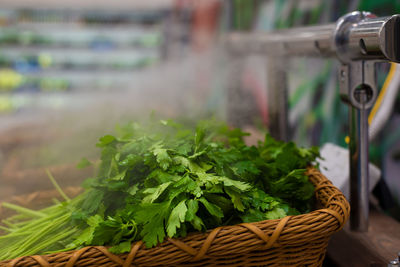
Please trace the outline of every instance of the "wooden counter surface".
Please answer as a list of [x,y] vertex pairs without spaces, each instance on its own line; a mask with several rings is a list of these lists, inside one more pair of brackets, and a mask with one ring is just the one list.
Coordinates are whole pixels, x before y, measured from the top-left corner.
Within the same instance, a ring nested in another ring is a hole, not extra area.
[[329,244],[328,249],[326,263],[323,267],[369,267],[387,267],[388,263],[396,258],[399,251],[400,253],[400,223],[392,218],[382,213],[375,210],[370,210],[369,232],[363,233],[352,232],[347,229],[341,231],[333,236]]

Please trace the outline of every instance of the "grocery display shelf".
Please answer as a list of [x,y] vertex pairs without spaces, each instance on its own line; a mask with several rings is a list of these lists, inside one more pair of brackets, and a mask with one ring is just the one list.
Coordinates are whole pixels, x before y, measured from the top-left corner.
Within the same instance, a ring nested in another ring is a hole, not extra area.
[[[168,14],[168,5],[148,5],[144,6],[139,3],[119,3],[121,8],[103,8],[101,2],[92,3],[88,9],[82,7],[78,4],[70,7],[50,4],[44,6],[37,2],[33,5],[28,1],[13,1],[4,4],[0,10],[0,92],[13,93],[68,92],[81,90],[86,92],[113,91],[131,87],[137,74],[144,69],[161,61],[163,45],[163,22]],[[112,7],[119,6],[117,1]]]
[[160,51],[153,49],[140,50],[134,49],[84,49],[78,48],[68,49],[67,54],[65,49],[59,48],[21,47],[4,46],[0,48],[0,67],[5,67],[10,66],[21,72],[36,72],[39,70],[62,69],[66,70],[71,69],[111,69],[136,69],[147,65],[160,59]]
[[80,9],[82,8],[93,9],[93,7],[111,9],[117,10],[122,9],[124,10],[129,9],[140,9],[142,10],[160,8],[167,8],[173,5],[173,0],[159,0],[145,1],[141,0],[133,1],[116,0],[112,1],[100,0],[91,0],[85,1],[73,0],[60,2],[56,2],[49,0],[2,0],[2,7],[13,8],[36,8],[40,7],[55,8],[69,8]]
[[116,25],[88,26],[79,24],[57,23],[47,23],[43,24],[33,23],[23,25],[19,24],[0,27],[0,45],[39,45],[42,47],[79,47],[90,48],[103,47],[122,48],[126,47],[143,48],[149,47],[151,48],[159,46],[161,41],[161,32],[160,27],[140,27],[137,25],[114,26]]
[[25,92],[25,91],[32,92],[59,91],[86,91],[97,92],[106,90],[107,91],[118,91],[130,88],[135,84],[137,78],[142,74],[138,71],[102,70],[90,71],[92,70],[75,70],[65,71],[52,70],[44,72],[30,73],[22,76],[22,80],[19,85],[8,91]]

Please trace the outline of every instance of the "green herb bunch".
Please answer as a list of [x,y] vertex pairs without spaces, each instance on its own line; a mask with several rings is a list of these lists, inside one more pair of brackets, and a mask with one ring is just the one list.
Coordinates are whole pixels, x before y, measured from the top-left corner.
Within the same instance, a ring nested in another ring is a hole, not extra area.
[[[297,147],[294,143],[286,143],[274,140],[269,134],[256,146],[247,146],[242,138],[247,134],[238,129],[231,129],[224,124],[213,121],[202,121],[195,127],[190,127],[169,121],[150,121],[141,125],[134,123],[117,128],[117,135],[107,135],[102,137],[96,145],[101,148],[101,159],[97,177],[88,179],[84,182],[85,192],[76,199],[62,204],[60,208],[69,210],[68,229],[75,229],[69,239],[57,240],[58,247],[54,245],[41,250],[48,251],[55,248],[65,250],[90,245],[109,245],[112,253],[121,253],[130,251],[132,241],[143,240],[148,248],[164,241],[166,237],[177,237],[186,236],[189,232],[204,231],[218,226],[280,218],[310,211],[313,199],[314,188],[305,174],[305,170],[319,155],[317,148],[306,149]],[[81,167],[91,163],[87,160],[82,160]]]

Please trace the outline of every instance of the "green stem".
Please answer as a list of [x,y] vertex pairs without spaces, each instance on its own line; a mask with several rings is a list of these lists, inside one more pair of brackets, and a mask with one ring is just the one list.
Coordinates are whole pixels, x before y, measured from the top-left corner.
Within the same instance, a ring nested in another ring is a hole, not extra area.
[[6,235],[2,236],[0,236],[0,240],[9,239],[7,238],[12,238],[20,236],[28,235],[32,233],[30,232],[28,232],[16,233],[12,231],[12,232]]
[[16,211],[23,214],[29,215],[33,217],[42,217],[42,218],[46,216],[46,214],[26,208],[13,204],[6,202],[4,202],[2,203],[3,207]]
[[14,257],[18,257],[20,255],[25,255],[26,251],[33,245],[37,246],[37,245],[40,241],[45,239],[46,235],[53,231],[56,228],[63,225],[68,220],[69,216],[69,214],[65,214],[65,215],[61,217],[54,221],[49,221],[47,225],[46,226],[48,227],[41,228],[43,229],[39,231],[34,233],[21,244],[19,245],[19,249],[14,250],[12,254],[10,256]]
[[14,215],[8,218],[9,219],[4,219],[11,223],[14,221],[22,220],[26,219],[30,219],[33,217],[29,216],[28,216],[24,214],[16,214],[18,215]]
[[58,199],[54,198],[51,200],[53,201],[55,205],[60,205],[61,203]]
[[71,200],[62,190],[60,186],[58,184],[53,176],[47,168],[46,171],[46,172],[49,178],[53,185],[63,198],[68,202]]
[[[53,236],[53,238],[46,240],[43,242],[39,244],[35,245],[36,246],[32,249],[25,252],[24,255],[32,255],[38,253],[52,245],[61,240],[69,236],[75,232],[76,232],[76,229],[75,228],[65,232],[60,233],[57,235]],[[48,254],[50,252],[44,252],[44,254]]]
[[15,227],[20,228],[26,225],[31,223],[31,221],[21,221],[23,222],[19,222],[13,223]]
[[16,228],[15,224],[12,223],[5,220],[1,220],[3,221],[1,222],[10,228]]
[[0,230],[2,230],[8,232],[14,232],[12,230],[6,227],[0,225]]
[[[58,212],[60,213],[55,213],[42,218],[33,220],[28,224],[17,229],[19,231],[35,231],[38,229],[40,229],[45,225],[52,221],[52,219],[59,217],[64,213]],[[16,226],[13,224],[10,225],[14,228]],[[3,223],[7,224],[6,222]]]

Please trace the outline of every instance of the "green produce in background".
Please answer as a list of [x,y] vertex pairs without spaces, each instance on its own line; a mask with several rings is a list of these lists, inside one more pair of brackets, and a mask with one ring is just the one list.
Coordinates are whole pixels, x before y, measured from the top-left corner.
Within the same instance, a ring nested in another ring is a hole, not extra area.
[[[3,221],[4,225],[0,229],[10,233],[0,236],[0,260],[27,255],[69,250],[91,245],[111,245],[110,252],[117,253],[129,252],[132,241],[143,240],[148,248],[164,241],[168,237],[180,237],[194,231],[203,231],[220,226],[271,219],[277,219],[310,211],[313,203],[314,188],[304,173],[306,169],[319,155],[318,148],[305,149],[299,148],[293,143],[278,142],[268,135],[255,146],[247,146],[243,140],[247,134],[238,129],[231,129],[225,124],[210,120],[201,122],[195,127],[185,126],[169,120],[157,121],[153,119],[143,124],[132,123],[116,129],[117,135],[104,135],[96,145],[101,148],[101,161],[97,177],[88,179],[84,182],[85,192],[71,200],[64,195],[66,201],[39,211],[33,211],[6,203],[4,207],[14,209],[20,213],[14,217]],[[91,163],[85,159],[79,163],[79,167],[83,167]]]

